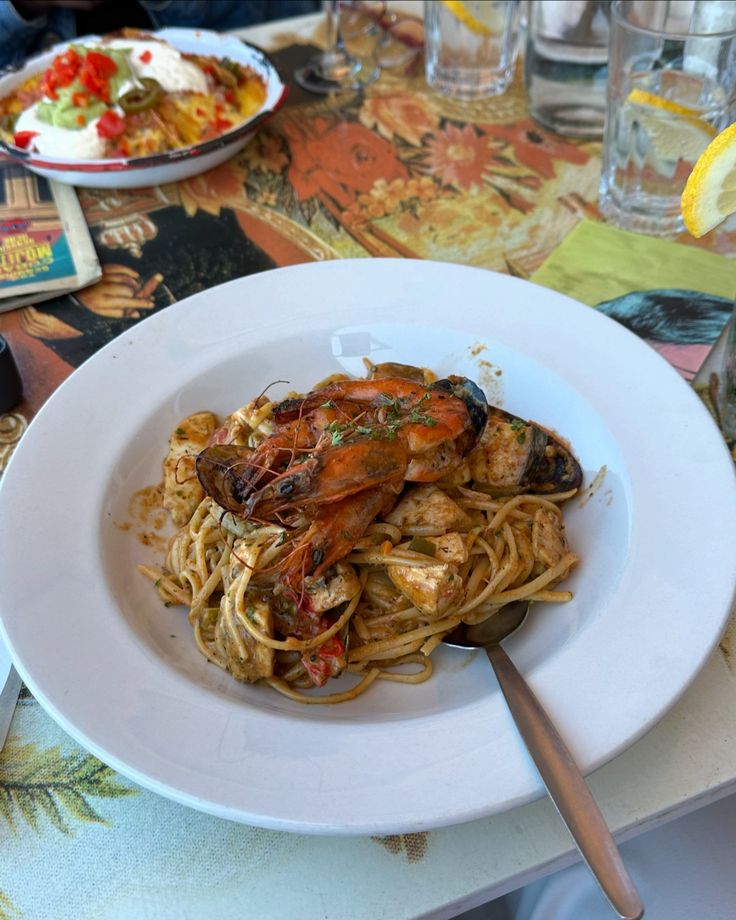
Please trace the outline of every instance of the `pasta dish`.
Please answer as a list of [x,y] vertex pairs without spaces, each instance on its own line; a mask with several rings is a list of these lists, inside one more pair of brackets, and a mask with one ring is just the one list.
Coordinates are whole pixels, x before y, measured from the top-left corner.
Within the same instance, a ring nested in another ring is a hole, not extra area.
[[[198,648],[211,661],[240,681],[265,683],[286,696],[304,703],[337,703],[357,697],[378,679],[417,684],[432,674],[431,653],[460,622],[477,624],[513,600],[566,601],[572,594],[557,587],[579,560],[566,541],[562,508],[582,484],[581,467],[560,439],[536,424],[489,406],[481,389],[468,378],[453,376],[440,380],[424,369],[392,364],[370,366],[363,380],[334,375],[307,392],[274,403],[263,393],[220,423],[212,412],[199,412],[184,419],[172,434],[164,465],[164,503],[176,527],[163,568],[140,566],[166,604],[186,605]],[[343,674],[353,675],[353,686],[335,693],[313,692]]]
[[91,43],[73,43],[54,58],[50,66],[29,78],[14,92],[0,100],[0,136],[6,143],[46,155],[76,160],[139,157],[179,149],[216,138],[239,126],[261,107],[267,95],[264,81],[253,70],[227,58],[183,53],[155,36],[127,29]]

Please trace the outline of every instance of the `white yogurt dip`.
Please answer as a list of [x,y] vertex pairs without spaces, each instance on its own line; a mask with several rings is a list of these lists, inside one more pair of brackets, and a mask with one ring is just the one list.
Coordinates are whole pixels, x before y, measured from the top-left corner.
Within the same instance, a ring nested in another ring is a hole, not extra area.
[[[184,59],[178,50],[169,45],[154,41],[116,39],[99,46],[103,52],[105,47],[121,50],[129,50],[128,63],[134,74],[140,78],[144,77],[155,79],[166,92],[174,92],[189,91],[201,93],[207,93],[207,82],[205,74],[193,63]],[[142,61],[141,55],[147,57],[146,52],[150,53],[150,60]]]
[[28,146],[44,155],[64,159],[95,159],[104,157],[105,140],[99,136],[96,128],[99,118],[91,120],[83,129],[70,129],[54,126],[37,118],[36,113],[37,106],[34,105],[21,113],[16,123],[15,132],[29,131],[37,132],[37,136],[33,138]]

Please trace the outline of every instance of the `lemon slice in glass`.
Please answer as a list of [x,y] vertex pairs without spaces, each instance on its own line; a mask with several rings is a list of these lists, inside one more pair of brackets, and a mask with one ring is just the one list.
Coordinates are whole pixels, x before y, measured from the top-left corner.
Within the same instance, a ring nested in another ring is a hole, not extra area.
[[717,226],[728,217],[736,212],[736,122],[716,136],[699,157],[689,177],[681,198],[681,210],[685,226],[694,237],[699,238]]
[[443,4],[452,14],[470,30],[478,35],[489,36],[494,32],[484,19],[488,19],[484,14],[493,10],[489,4],[477,0],[466,2],[462,0],[442,0]]
[[[713,138],[716,132],[712,126],[700,117],[698,110],[675,102],[651,92],[636,88],[630,92],[626,102],[637,106],[637,120],[647,133],[654,153],[663,161],[675,161],[679,159],[695,161]],[[668,119],[666,112],[674,117]]]

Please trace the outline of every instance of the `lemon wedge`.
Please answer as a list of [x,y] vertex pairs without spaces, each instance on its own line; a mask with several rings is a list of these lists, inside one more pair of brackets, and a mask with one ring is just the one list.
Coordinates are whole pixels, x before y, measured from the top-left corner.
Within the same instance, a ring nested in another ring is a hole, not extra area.
[[[636,88],[631,91],[625,102],[636,106],[636,120],[647,135],[650,147],[650,155],[657,169],[664,174],[672,170],[677,162],[681,160],[694,163],[716,134],[712,125],[700,117],[698,110],[675,102],[651,92]],[[670,113],[673,117],[669,118],[663,113]]]
[[694,109],[674,102],[656,94],[635,87],[629,94],[627,98],[627,102],[659,109],[687,117],[697,117],[699,113]]
[[687,181],[681,200],[681,211],[685,225],[692,236],[698,238],[713,229],[728,217],[736,212],[736,122],[718,134],[700,155]]
[[492,31],[487,24],[480,19],[477,14],[481,12],[484,4],[478,0],[476,2],[468,3],[461,0],[443,0],[443,5],[461,22],[469,29],[473,32],[480,35],[488,36],[492,35]]

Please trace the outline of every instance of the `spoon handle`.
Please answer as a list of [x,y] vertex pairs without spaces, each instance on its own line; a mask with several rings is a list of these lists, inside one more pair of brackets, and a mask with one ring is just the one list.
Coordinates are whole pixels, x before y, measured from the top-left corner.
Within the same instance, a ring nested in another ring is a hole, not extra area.
[[486,647],[486,651],[517,727],[536,765],[551,798],[589,868],[615,911],[626,920],[639,920],[644,911],[641,901],[603,817],[580,771],[563,741],[536,696],[500,645]]

